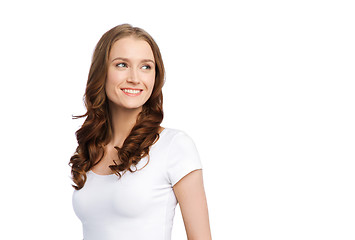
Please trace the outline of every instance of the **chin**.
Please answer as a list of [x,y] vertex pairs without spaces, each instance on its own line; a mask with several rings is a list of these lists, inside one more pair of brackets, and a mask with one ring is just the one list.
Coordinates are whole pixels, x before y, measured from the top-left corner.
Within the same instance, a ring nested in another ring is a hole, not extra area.
[[127,106],[121,106],[125,109],[130,110],[141,110],[143,106],[144,105],[125,105]]
[[142,109],[145,102],[139,101],[123,101],[119,102],[115,102],[117,103],[111,102],[113,103],[113,107],[115,108],[127,110],[140,110]]

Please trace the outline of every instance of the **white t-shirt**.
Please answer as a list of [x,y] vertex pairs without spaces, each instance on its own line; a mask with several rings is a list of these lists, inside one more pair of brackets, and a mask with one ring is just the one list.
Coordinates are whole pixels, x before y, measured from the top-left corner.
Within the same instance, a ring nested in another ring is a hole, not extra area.
[[159,240],[170,240],[175,210],[177,203],[175,195],[173,191],[173,187],[179,180],[192,171],[202,168],[198,153],[192,139],[182,131],[166,128],[161,132],[159,140],[151,147],[149,154],[150,158],[149,163],[143,168],[149,158],[144,158],[137,164],[137,168],[141,170],[132,173],[128,171],[120,178],[114,174],[110,175],[98,175],[91,171],[87,172],[87,180],[83,188],[79,190],[74,190],[73,197],[73,207],[76,214],[81,221],[83,226],[83,230],[84,240],[140,240],[144,239]]

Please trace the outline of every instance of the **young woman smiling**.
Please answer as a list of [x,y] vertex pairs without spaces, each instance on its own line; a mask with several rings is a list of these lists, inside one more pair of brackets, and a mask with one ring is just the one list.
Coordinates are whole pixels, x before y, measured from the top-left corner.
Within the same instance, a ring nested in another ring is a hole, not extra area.
[[84,240],[140,240],[144,239],[165,240],[171,239],[171,232],[176,205],[179,201],[188,239],[211,239],[207,205],[203,184],[201,163],[193,140],[181,130],[160,127],[163,118],[162,95],[162,87],[164,83],[164,66],[158,46],[150,35],[142,29],[123,24],[113,28],[104,34],[97,44],[93,56],[85,93],[85,105],[88,111],[79,117],[86,117],[84,123],[76,133],[78,144],[76,151],[70,160],[71,171],[74,184],[73,203],[74,211],[82,222]]

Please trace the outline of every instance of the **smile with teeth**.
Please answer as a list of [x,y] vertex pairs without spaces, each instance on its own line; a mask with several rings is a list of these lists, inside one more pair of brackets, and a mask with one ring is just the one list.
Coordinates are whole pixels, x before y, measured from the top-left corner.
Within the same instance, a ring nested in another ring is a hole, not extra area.
[[122,89],[122,90],[126,95],[133,96],[139,95],[142,91],[143,90],[135,89]]

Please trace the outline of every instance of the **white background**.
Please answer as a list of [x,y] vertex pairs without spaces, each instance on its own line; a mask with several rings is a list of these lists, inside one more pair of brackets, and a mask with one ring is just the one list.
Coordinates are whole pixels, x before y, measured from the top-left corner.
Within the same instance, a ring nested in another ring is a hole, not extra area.
[[[165,116],[163,126],[182,129],[194,139],[203,161],[205,185],[209,208],[213,239],[236,239],[240,240],[279,239],[355,239],[354,145],[355,123],[354,105],[355,27],[354,7],[350,1],[274,1],[117,1],[1,1],[0,6],[0,85],[1,135],[0,214],[1,222],[0,239],[82,239],[81,223],[72,211],[69,159],[76,147],[75,132],[83,120],[72,120],[70,116],[85,113],[82,101],[93,48],[103,33],[118,24],[129,23],[144,29],[154,37],[161,49],[167,72],[166,84],[163,89]],[[177,208],[172,240],[186,239],[180,213]]]

